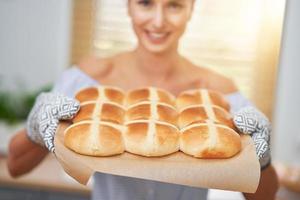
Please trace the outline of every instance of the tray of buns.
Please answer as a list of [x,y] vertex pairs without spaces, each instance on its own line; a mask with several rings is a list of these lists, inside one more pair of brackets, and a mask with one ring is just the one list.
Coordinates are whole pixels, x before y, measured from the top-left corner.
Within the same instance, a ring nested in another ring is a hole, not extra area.
[[94,172],[99,172],[117,175],[196,187],[220,189],[252,193],[256,191],[260,177],[260,166],[255,151],[255,147],[250,137],[246,135],[240,135],[234,127],[229,105],[225,98],[219,93],[214,91],[199,89],[184,91],[176,97],[162,89],[150,87],[133,90],[126,93],[118,88],[101,86],[85,88],[78,91],[75,97],[80,103],[80,110],[72,121],[60,123],[55,139],[56,157],[66,172],[80,183],[86,184]]

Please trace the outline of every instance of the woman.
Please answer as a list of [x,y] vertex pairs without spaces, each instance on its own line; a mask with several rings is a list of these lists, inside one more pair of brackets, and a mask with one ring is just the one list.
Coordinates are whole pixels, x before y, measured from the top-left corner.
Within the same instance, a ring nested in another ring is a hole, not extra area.
[[[148,86],[160,87],[169,91],[175,95],[184,90],[195,88],[206,88],[216,90],[225,94],[232,94],[237,92],[237,88],[231,80],[207,69],[196,66],[178,53],[178,46],[179,40],[184,32],[193,10],[194,0],[128,0],[128,13],[132,20],[132,25],[138,39],[138,44],[135,50],[119,54],[110,58],[101,59],[94,56],[89,56],[85,58],[76,66],[66,71],[61,78],[57,81],[53,90],[64,94],[73,97],[75,92],[81,87],[95,84],[112,85],[128,90]],[[93,199],[162,199],[166,200],[171,199],[206,199],[207,190],[142,180],[97,173],[94,175],[94,189],[92,195]],[[46,149],[30,141],[26,135],[28,131],[24,130],[18,133],[12,140],[10,144],[10,152],[8,160],[8,165],[10,173],[14,176],[18,176],[27,172],[33,168],[48,154]],[[271,165],[262,172],[262,177],[259,188],[256,194],[244,194],[249,199],[273,199],[277,188],[277,178]]]

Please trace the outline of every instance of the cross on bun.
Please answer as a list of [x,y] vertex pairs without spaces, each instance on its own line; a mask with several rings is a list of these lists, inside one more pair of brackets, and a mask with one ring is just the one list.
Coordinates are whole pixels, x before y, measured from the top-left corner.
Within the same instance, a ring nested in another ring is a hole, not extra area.
[[180,150],[187,154],[191,155],[198,158],[228,158],[233,156],[238,153],[241,149],[241,142],[239,134],[232,129],[224,125],[213,123],[209,121],[206,123],[200,123],[191,125],[186,127],[181,130],[180,145]]
[[78,113],[72,120],[73,124],[74,123],[85,120],[89,120],[104,121],[113,122],[119,124],[123,124],[125,114],[126,110],[124,107],[116,103],[111,102],[107,102],[99,101],[101,102],[93,101],[87,101],[85,102],[80,104],[80,109]]
[[142,102],[135,104],[134,104],[127,109],[126,116],[126,121],[139,120],[143,120],[150,119],[167,122],[177,126],[177,120],[178,114],[175,108],[169,104],[153,102],[154,101],[150,102]]
[[147,101],[154,101],[169,104],[174,106],[175,104],[175,98],[172,94],[165,90],[152,87],[148,87],[146,88],[142,88],[129,91],[126,97],[126,105],[129,106],[140,102]]
[[147,88],[142,88],[130,91],[126,97],[127,110],[125,120],[126,118],[126,130],[124,134],[125,147],[128,152],[148,157],[155,156],[164,156],[175,152],[179,150],[179,141],[180,133],[177,127],[177,120],[178,114],[176,110],[173,106],[175,105],[175,97],[167,91],[157,88],[149,87]]
[[68,127],[64,132],[64,143],[67,147],[80,154],[94,156],[109,156],[123,153],[125,149],[122,134],[125,128],[121,126],[114,123],[101,121],[102,122],[96,121],[80,121],[82,122],[75,123]]
[[188,106],[195,105],[204,104],[213,105],[217,105],[225,109],[225,110],[229,112],[230,110],[230,105],[222,95],[221,93],[215,91],[203,89],[191,89],[193,90],[188,90],[183,92],[179,94],[176,100],[176,105],[179,110],[181,110]]
[[161,156],[170,154],[179,151],[179,143],[180,133],[177,127],[171,124],[164,122],[153,120],[137,120],[135,121],[125,122],[126,129],[124,133],[124,139],[126,150],[131,153],[145,156],[149,157],[152,156]]
[[106,86],[100,86],[96,87],[90,87],[84,88],[77,92],[75,96],[76,99],[81,103],[87,101],[98,101],[113,102],[123,105],[125,96],[124,92],[120,89],[116,87]]
[[209,120],[223,124],[233,129],[234,129],[234,125],[232,120],[232,116],[226,110],[221,107],[214,105],[203,104],[201,105],[194,105],[186,107],[179,113],[178,122],[179,128],[183,128],[188,125],[199,122],[204,122],[208,120]]

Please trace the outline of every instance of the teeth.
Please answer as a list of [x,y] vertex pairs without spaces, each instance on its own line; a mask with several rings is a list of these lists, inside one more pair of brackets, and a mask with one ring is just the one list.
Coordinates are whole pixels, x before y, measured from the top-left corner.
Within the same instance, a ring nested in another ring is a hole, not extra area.
[[164,37],[168,34],[166,33],[150,33],[150,36],[156,39],[159,39]]

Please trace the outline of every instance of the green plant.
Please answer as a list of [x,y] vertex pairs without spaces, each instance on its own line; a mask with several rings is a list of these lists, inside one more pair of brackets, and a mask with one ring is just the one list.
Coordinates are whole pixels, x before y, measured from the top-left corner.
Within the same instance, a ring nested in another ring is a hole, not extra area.
[[0,91],[0,120],[12,124],[22,121],[24,121],[29,113],[35,101],[35,99],[39,93],[43,92],[50,91],[51,87],[52,86],[46,86],[36,91],[30,92],[22,91],[16,92],[4,91]]

